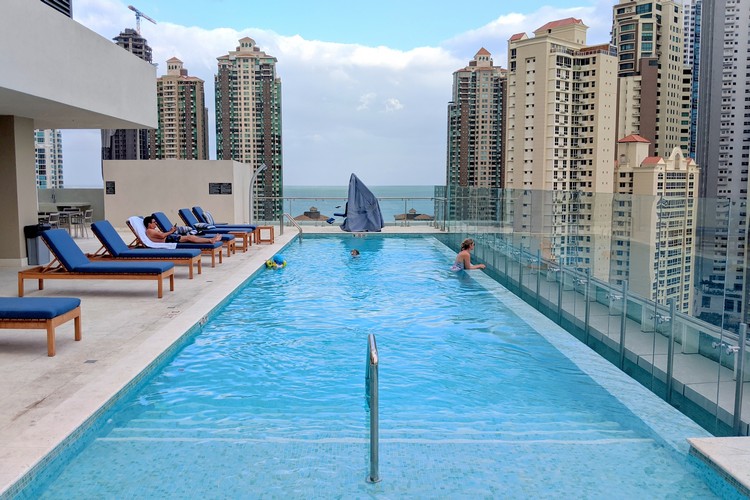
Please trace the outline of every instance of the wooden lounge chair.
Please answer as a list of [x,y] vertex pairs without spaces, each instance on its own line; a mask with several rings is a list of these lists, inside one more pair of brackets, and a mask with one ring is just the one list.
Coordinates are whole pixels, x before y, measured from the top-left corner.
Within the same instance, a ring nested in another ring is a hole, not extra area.
[[[154,212],[153,215],[161,231],[168,231],[174,226],[167,216],[162,212]],[[231,254],[235,253],[235,236],[231,234],[221,234],[221,241],[227,253],[227,257],[231,256]],[[202,236],[210,237],[217,233],[205,234]]]
[[105,220],[95,222],[91,225],[92,231],[102,244],[102,247],[88,257],[98,259],[131,260],[154,260],[169,261],[175,264],[185,264],[189,266],[189,279],[193,279],[193,266],[196,265],[198,274],[202,274],[201,249],[173,249],[129,248],[111,224]]
[[45,329],[47,333],[47,348],[49,357],[55,356],[55,327],[74,319],[74,337],[76,341],[80,341],[82,337],[81,332],[81,317],[80,298],[24,298],[2,297],[0,301],[0,329]]
[[190,210],[186,208],[178,209],[178,214],[185,224],[197,231],[201,231],[206,235],[220,234],[225,235],[233,235],[236,239],[241,239],[242,243],[243,252],[246,252],[251,244],[253,230],[226,226],[208,226],[208,228],[202,228],[206,225],[199,222]]
[[37,279],[39,291],[43,289],[43,283],[45,279],[94,279],[125,280],[148,280],[157,281],[157,294],[160,299],[163,295],[163,282],[165,278],[169,278],[170,290],[174,291],[174,264],[164,262],[140,262],[90,261],[80,249],[65,229],[51,229],[42,233],[42,238],[55,257],[52,262],[44,266],[39,266],[20,271],[18,275],[18,286],[19,298],[24,296],[24,279]]
[[[148,239],[142,217],[136,216],[131,216],[126,223],[136,238],[127,246],[132,249],[147,248],[153,249],[166,248],[159,244],[155,243]],[[211,267],[215,267],[217,256],[220,264],[223,262],[222,252],[223,242],[219,241],[214,243],[176,243],[174,249],[195,249],[200,250],[203,255],[207,255],[211,257]]]
[[191,210],[194,216],[199,222],[215,226],[220,229],[231,228],[236,228],[245,230],[254,231],[257,227],[256,225],[248,224],[236,224],[221,222],[216,222],[199,206],[193,206]]

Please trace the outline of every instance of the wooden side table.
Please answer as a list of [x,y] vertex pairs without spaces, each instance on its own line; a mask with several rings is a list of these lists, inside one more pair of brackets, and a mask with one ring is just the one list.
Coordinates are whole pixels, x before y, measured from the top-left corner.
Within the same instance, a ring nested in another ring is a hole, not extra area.
[[254,232],[255,240],[256,244],[266,243],[273,244],[274,242],[274,226],[257,226]]

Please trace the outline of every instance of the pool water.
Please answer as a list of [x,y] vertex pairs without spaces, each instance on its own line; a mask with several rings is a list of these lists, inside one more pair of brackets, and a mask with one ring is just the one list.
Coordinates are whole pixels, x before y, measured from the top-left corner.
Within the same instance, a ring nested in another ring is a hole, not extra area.
[[[274,498],[351,497],[414,498],[573,498],[714,498],[682,446],[664,438],[536,332],[523,317],[538,313],[521,305],[512,310],[496,297],[508,292],[479,272],[449,272],[454,254],[433,238],[307,238],[284,249],[287,268],[263,271],[204,326],[203,330],[139,391],[117,403],[114,411],[89,439],[90,443],[45,481],[35,481],[23,495],[38,498]],[[380,358],[380,484],[367,484],[369,433],[364,387],[367,334],[376,334]],[[652,398],[662,424],[674,418],[674,430],[688,438],[707,434],[653,395],[640,391],[637,398]],[[352,247],[361,250],[360,258],[349,257]],[[581,344],[579,356],[591,352]]]

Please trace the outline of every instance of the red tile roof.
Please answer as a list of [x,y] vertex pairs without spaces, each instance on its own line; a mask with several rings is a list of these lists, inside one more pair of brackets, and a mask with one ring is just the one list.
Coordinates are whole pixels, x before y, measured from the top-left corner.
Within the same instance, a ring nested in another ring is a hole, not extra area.
[[582,20],[575,18],[572,17],[568,18],[550,22],[544,25],[535,31],[548,30],[568,25],[577,24],[583,24]]
[[491,53],[483,47],[479,49],[479,51],[475,54],[478,55],[491,55]]
[[652,156],[654,157],[649,157],[645,158],[642,162],[642,165],[654,165],[659,163],[664,160],[663,159],[662,157],[656,156]]
[[525,34],[526,33],[518,33],[511,36],[510,41],[516,41],[521,39]]
[[652,142],[639,135],[635,134],[631,134],[619,140],[618,139],[618,143],[627,143],[634,142],[648,143]]

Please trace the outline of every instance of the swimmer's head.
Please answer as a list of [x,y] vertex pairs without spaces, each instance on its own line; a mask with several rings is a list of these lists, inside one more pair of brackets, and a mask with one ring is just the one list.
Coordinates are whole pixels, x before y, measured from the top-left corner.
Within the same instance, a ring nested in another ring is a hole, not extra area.
[[360,254],[359,250],[355,249],[352,249],[350,253],[352,257],[358,257]]

